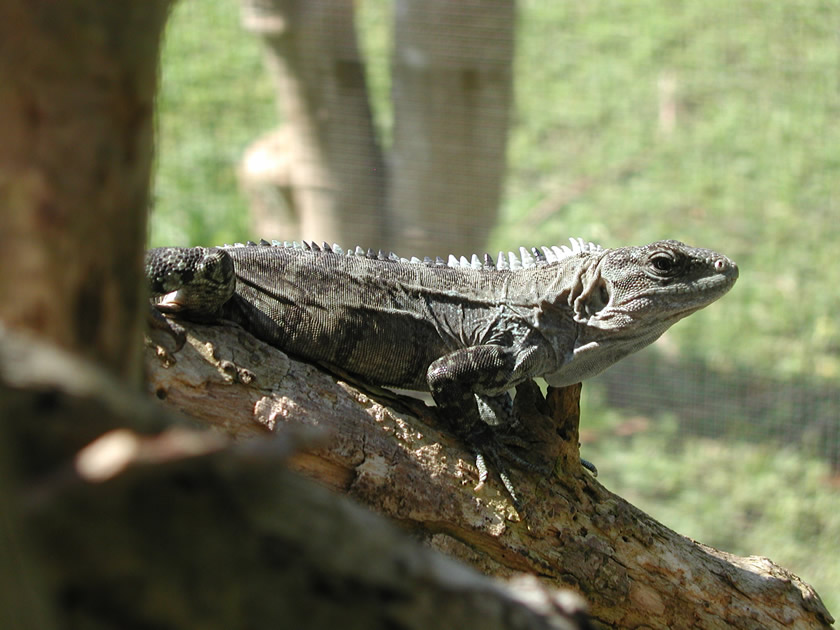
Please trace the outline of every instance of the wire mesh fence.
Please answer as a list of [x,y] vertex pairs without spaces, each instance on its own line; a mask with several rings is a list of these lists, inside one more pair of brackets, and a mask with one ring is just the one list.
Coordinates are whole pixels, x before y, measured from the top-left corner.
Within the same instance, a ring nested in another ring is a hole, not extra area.
[[601,388],[605,404],[630,414],[654,420],[667,413],[677,421],[682,434],[729,440],[742,440],[768,443],[774,446],[797,450],[824,460],[829,463],[832,474],[840,474],[840,388],[833,382],[816,382],[807,378],[780,378],[750,370],[733,372],[717,370],[702,360],[677,360],[665,358],[655,351],[639,353],[626,359],[593,381],[593,386]]
[[[364,247],[396,247],[401,255],[425,255],[437,246],[464,255],[476,249],[558,244],[575,235],[613,247],[671,237],[724,252],[739,263],[742,278],[721,302],[679,323],[663,344],[627,359],[584,387],[598,402],[594,415],[644,419],[636,431],[650,434],[667,422],[676,423],[680,440],[712,439],[739,457],[739,444],[764,444],[825,465],[818,507],[801,508],[818,527],[790,557],[836,588],[840,577],[806,561],[807,547],[840,538],[840,501],[833,487],[840,465],[840,280],[835,250],[840,234],[840,81],[839,4],[813,0],[683,3],[666,1],[562,3],[529,0],[468,3],[364,0],[354,3],[313,0],[282,3],[226,0],[180,0],[168,28],[159,102],[159,149],[152,244],[207,244],[261,237],[287,240],[323,224],[323,231],[303,236],[352,245],[358,233]],[[354,134],[369,116],[369,139],[337,129],[334,136],[317,135],[341,116],[341,93],[357,99]],[[280,3],[321,19],[305,26],[317,46],[295,43],[295,21],[272,20]],[[300,171],[299,164],[319,157],[301,144],[308,138],[333,152],[347,168]],[[341,206],[351,195],[329,187],[344,177],[351,192],[372,185],[370,200]],[[323,104],[297,120],[295,95],[308,94]],[[333,192],[313,210],[314,224],[293,215],[328,188]],[[243,186],[243,156],[250,156],[256,179]],[[312,82],[308,92],[287,92],[296,76]],[[337,234],[319,220],[346,213]],[[253,218],[267,208],[269,217],[292,211],[279,224]],[[753,535],[741,548],[774,553]],[[263,19],[241,27],[243,7]],[[607,432],[616,430],[585,416],[583,422]],[[313,58],[294,61],[288,51]]]

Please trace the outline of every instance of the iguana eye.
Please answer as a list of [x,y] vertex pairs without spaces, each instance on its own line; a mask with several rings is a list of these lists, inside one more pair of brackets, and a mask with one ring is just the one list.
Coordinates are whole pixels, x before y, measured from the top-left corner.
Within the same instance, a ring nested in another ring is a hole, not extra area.
[[654,269],[660,272],[667,273],[672,271],[675,265],[675,261],[670,257],[666,255],[659,255],[651,258],[650,263]]

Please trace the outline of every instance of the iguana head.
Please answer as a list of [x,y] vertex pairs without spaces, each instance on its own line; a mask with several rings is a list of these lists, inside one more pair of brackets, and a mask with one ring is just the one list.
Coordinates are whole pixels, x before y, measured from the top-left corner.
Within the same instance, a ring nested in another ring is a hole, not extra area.
[[550,385],[560,386],[574,383],[597,374],[625,356],[653,342],[677,321],[717,300],[731,288],[738,277],[738,266],[727,257],[711,250],[694,248],[672,239],[643,246],[601,250],[594,247],[577,253],[579,262],[568,298],[577,324],[573,351],[565,354],[556,371],[545,376]]
[[[597,264],[588,270],[586,288],[597,289],[600,308],[595,308],[589,303],[590,324],[602,329],[612,327],[611,322],[620,323],[623,328],[648,327],[661,327],[662,331],[680,319],[712,303],[731,289],[739,274],[737,265],[727,257],[711,250],[692,247],[674,240],[664,240],[640,247],[630,247],[606,250]],[[575,302],[581,299],[585,295],[579,295]]]

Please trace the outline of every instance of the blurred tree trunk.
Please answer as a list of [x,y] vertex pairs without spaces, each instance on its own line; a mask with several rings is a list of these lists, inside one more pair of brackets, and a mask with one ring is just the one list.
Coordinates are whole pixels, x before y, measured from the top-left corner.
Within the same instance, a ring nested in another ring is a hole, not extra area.
[[[352,0],[243,0],[243,24],[265,42],[267,64],[275,81],[285,126],[265,148],[284,164],[278,184],[285,202],[272,205],[287,216],[279,225],[268,222],[267,228],[298,225],[295,234],[259,233],[260,238],[299,238],[342,243],[375,243],[384,226],[385,180],[384,164],[372,123],[363,64],[355,37]],[[264,211],[263,219],[257,229],[262,228],[266,220]]]
[[362,62],[355,38],[353,4],[350,0],[242,0],[244,25],[264,38],[269,66],[277,82],[278,98],[285,113],[285,127],[260,139],[249,150],[239,173],[255,214],[259,236],[283,239],[300,238],[393,249],[404,254],[435,255],[481,251],[496,220],[505,174],[507,129],[512,96],[512,65],[516,6],[513,0],[484,0],[466,3],[443,0],[398,0],[395,13],[395,48],[392,61],[394,139],[387,170],[372,125]]
[[0,5],[0,248],[0,320],[13,327],[31,331],[133,380],[139,378],[141,327],[141,262],[145,239],[153,134],[154,95],[160,34],[169,6],[168,0],[121,2],[80,0],[69,3],[38,0],[4,0]]
[[448,0],[396,0],[393,71],[394,143],[391,161],[389,209],[393,217],[395,251],[424,254],[429,248],[433,255],[466,254],[481,251],[496,221],[506,168],[506,143],[512,92],[512,63],[514,46],[515,6],[514,0],[481,0],[461,3]]
[[[139,385],[142,320],[141,260],[144,247],[153,138],[153,113],[160,38],[169,8],[169,0],[75,0],[69,3],[38,0],[1,0],[0,5],[0,272],[0,356],[0,627],[6,629],[55,628],[56,593],[46,585],[46,578],[56,576],[45,568],[23,504],[32,497],[21,490],[33,479],[25,472],[63,465],[84,436],[93,438],[91,416],[79,415],[60,426],[47,425],[59,390],[50,378],[60,365],[51,357],[28,361],[29,343],[6,346],[7,331],[14,328],[96,361],[133,387]],[[25,383],[40,382],[41,394],[33,395]]]

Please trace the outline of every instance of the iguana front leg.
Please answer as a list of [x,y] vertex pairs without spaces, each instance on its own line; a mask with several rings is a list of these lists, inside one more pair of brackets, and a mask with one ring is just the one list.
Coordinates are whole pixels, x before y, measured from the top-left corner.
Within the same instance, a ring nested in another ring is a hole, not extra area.
[[510,446],[527,447],[527,443],[512,432],[517,424],[508,390],[531,376],[531,368],[537,359],[537,348],[517,348],[491,344],[463,348],[448,354],[432,363],[427,372],[427,381],[433,398],[458,435],[474,449],[481,482],[487,480],[487,462],[496,470],[513,499],[518,500],[506,470],[504,460],[512,460],[521,467],[533,470],[544,470],[543,466],[536,465],[515,453]]

